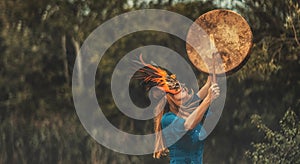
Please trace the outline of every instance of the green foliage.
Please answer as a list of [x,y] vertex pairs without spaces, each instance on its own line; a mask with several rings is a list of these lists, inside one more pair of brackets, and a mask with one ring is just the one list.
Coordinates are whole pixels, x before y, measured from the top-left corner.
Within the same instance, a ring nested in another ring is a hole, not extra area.
[[[290,72],[289,66],[293,67],[299,59],[299,54],[300,46],[299,42],[300,30],[300,16],[299,1],[286,0],[273,2],[268,0],[261,1],[251,0],[246,0],[244,6],[236,6],[248,21],[253,31],[254,37],[254,43],[249,61],[243,70],[239,72],[239,81],[250,77],[268,81],[272,75],[276,75],[283,70],[289,74],[293,74],[295,72]],[[288,63],[295,63],[292,65],[286,64]]]
[[299,120],[295,113],[291,110],[287,110],[283,118],[279,121],[280,126],[280,130],[276,131],[269,128],[267,126],[262,120],[262,118],[258,115],[254,115],[251,117],[251,121],[257,128],[260,131],[264,134],[264,140],[257,143],[252,143],[253,149],[252,151],[247,151],[246,154],[251,160],[252,162],[257,163],[288,163],[286,164],[293,163],[300,163],[300,125]]
[[[81,44],[96,27],[112,17],[128,11],[145,8],[158,8],[176,12],[194,20],[202,14],[218,7],[211,1],[174,1],[170,0],[146,1],[122,1],[118,0],[106,1],[87,0],[49,1],[31,0],[19,1],[2,0],[0,4],[0,91],[0,163],[168,163],[168,159],[154,160],[151,155],[139,156],[132,156],[119,154],[101,146],[87,134],[76,115],[72,100],[71,81],[72,69]],[[264,122],[273,128],[278,128],[273,120],[278,120],[286,108],[300,109],[300,85],[299,40],[300,36],[299,1],[295,0],[274,1],[270,0],[245,0],[244,3],[231,3],[237,5],[228,7],[237,11],[247,19],[254,33],[254,44],[249,61],[240,71],[233,75],[228,77],[228,93],[224,110],[219,124],[206,141],[204,157],[204,162],[211,163],[245,163],[249,161],[242,154],[254,139],[261,137],[251,125],[249,118],[254,113],[258,113]],[[161,45],[172,49],[181,54],[187,61],[184,42],[176,37],[161,33],[147,31],[132,34],[121,39],[111,46],[99,64],[102,69],[97,72],[95,85],[99,103],[110,121],[118,128],[136,134],[146,134],[152,132],[152,120],[144,121],[129,119],[119,112],[113,101],[110,91],[110,79],[114,66],[123,55],[136,48],[151,44]],[[199,77],[200,85],[205,79],[205,75],[195,70]],[[283,136],[282,141],[288,140],[284,132],[277,132]],[[136,96],[137,102],[144,103],[141,97]],[[300,114],[299,110],[295,113]]]

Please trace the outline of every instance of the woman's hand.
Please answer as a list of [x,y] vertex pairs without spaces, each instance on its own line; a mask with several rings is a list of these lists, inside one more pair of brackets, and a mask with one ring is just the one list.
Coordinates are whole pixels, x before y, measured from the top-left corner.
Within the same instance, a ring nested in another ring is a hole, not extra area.
[[208,95],[207,93],[206,100],[207,98],[209,102],[211,102],[218,98],[220,94],[220,89],[217,83],[213,83],[208,90]]

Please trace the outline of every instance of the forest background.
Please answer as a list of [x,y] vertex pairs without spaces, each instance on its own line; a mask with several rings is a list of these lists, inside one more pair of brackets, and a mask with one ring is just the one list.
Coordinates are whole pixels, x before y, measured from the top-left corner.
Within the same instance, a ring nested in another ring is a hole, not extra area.
[[[205,0],[200,1],[168,0],[141,1],[135,0],[107,0],[55,0],[51,1],[39,0],[2,0],[0,6],[0,163],[168,163],[168,159],[164,158],[160,160],[153,159],[151,155],[136,156],[121,154],[108,149],[97,143],[86,131],[80,122],[75,110],[72,97],[72,71],[74,67],[75,59],[83,42],[93,30],[106,21],[123,13],[140,9],[162,9],[178,13],[194,20],[207,11],[219,8],[231,9],[242,15],[248,22],[253,32],[253,45],[250,58],[246,65],[238,72],[227,77],[227,92],[226,101],[222,116],[215,129],[206,140],[204,155],[204,163],[300,163],[300,126],[299,122],[300,106],[300,2],[296,0],[234,0],[225,2]],[[140,121],[124,117],[118,110],[113,101],[110,91],[110,78],[115,65],[121,59],[123,55],[136,48],[152,44],[159,45],[172,49],[180,54],[187,60],[184,41],[167,34],[150,31],[133,33],[119,40],[111,46],[99,64],[99,68],[106,68],[98,71],[96,78],[96,90],[99,101],[108,119],[118,128],[129,132],[142,134],[154,132],[152,120]],[[200,85],[205,82],[205,75],[195,69]],[[137,98],[135,102],[143,102]]]

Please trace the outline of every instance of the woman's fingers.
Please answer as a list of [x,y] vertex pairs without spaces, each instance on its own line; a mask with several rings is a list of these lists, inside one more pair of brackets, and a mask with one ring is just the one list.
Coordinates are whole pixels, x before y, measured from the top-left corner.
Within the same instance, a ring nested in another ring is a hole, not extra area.
[[210,88],[211,92],[212,96],[211,94],[213,100],[219,97],[220,93],[220,89],[217,83],[213,83]]

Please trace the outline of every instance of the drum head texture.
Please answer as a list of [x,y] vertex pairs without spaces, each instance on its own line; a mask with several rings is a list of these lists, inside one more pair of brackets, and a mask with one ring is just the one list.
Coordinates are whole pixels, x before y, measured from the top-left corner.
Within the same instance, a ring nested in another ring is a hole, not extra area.
[[[187,37],[187,41],[186,48],[188,56],[190,60],[195,66],[199,70],[206,73],[212,73],[212,66],[214,62],[214,69],[216,74],[218,75],[226,73],[227,74],[233,73],[242,67],[248,59],[250,50],[252,46],[252,42],[253,36],[250,28],[246,20],[240,15],[230,10],[219,9],[210,11],[200,16],[194,23],[190,28]],[[216,52],[219,56],[213,61],[212,53]],[[189,44],[187,43],[192,43],[193,47]]]

